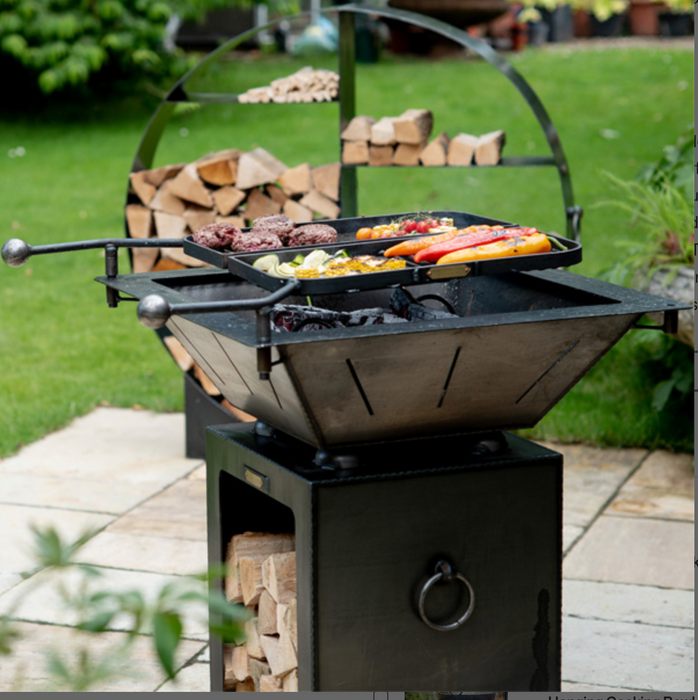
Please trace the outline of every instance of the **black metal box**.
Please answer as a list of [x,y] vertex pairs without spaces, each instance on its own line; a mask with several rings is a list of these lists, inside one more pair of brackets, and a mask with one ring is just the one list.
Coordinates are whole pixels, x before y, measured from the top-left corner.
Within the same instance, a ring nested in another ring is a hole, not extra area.
[[[562,455],[507,433],[504,450],[492,454],[472,437],[401,442],[351,450],[352,469],[319,468],[315,449],[285,436],[279,440],[259,438],[250,424],[208,428],[207,437],[209,552],[211,565],[220,565],[232,535],[248,531],[296,533],[299,687],[301,691],[372,691],[445,688],[526,691],[559,690],[560,677],[562,522]],[[423,593],[426,620],[451,622],[475,602],[470,617],[454,631],[433,630],[419,615],[419,597]],[[222,645],[212,638],[212,690],[223,690]],[[436,563],[447,560],[472,588],[472,598],[463,579],[434,580]]]

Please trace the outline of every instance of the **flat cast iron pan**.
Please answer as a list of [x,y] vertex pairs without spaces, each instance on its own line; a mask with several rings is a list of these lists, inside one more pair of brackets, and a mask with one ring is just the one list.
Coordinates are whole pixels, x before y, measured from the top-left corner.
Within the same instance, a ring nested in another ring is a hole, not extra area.
[[[397,285],[410,285],[469,276],[500,274],[571,266],[581,261],[582,248],[580,243],[557,236],[549,235],[563,245],[565,250],[554,248],[546,253],[442,265],[415,263],[408,258],[404,269],[336,277],[300,279],[299,292],[303,294],[319,294],[374,289]],[[276,291],[286,284],[290,278],[274,276],[253,267],[254,262],[265,254],[277,254],[280,262],[290,262],[299,254],[307,254],[319,248],[332,255],[343,249],[351,256],[362,255],[381,255],[387,248],[404,239],[388,238],[357,242],[355,234],[359,228],[386,224],[396,219],[416,216],[410,213],[322,221],[338,230],[338,242],[333,244],[282,248],[251,252],[235,253],[214,250],[194,243],[189,236],[184,239],[184,252],[203,261],[229,271],[233,274],[270,291]],[[434,218],[451,218],[459,229],[478,224],[516,226],[512,223],[461,212],[441,211],[431,213]]]

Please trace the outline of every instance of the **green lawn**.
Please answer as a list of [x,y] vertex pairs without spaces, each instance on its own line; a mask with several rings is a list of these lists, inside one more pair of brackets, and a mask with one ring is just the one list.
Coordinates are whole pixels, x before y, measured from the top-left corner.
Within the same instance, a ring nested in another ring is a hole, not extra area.
[[[0,455],[7,455],[104,401],[117,406],[139,405],[156,410],[182,410],[182,378],[152,333],[136,322],[134,305],[125,304],[115,310],[106,308],[103,288],[89,280],[104,272],[100,252],[84,252],[33,258],[25,268],[0,267],[0,347],[5,371],[0,375]],[[667,46],[656,49],[613,49],[573,52],[563,46],[511,56],[511,60],[540,96],[558,130],[570,164],[576,199],[586,210],[583,225],[584,260],[577,271],[594,276],[620,255],[613,240],[633,235],[622,212],[592,206],[610,195],[602,170],[630,179],[644,163],[654,160],[693,119],[693,52]],[[33,244],[123,235],[123,211],[127,173],[152,109],[130,101],[82,110],[59,109],[20,118],[0,115],[0,238],[21,237]],[[435,131],[482,133],[501,127],[508,133],[505,155],[547,154],[544,138],[533,116],[510,84],[482,61],[436,61],[384,58],[378,64],[357,66],[357,112],[379,116],[397,114],[410,107],[429,107],[435,114]],[[440,209],[471,211],[564,232],[563,201],[555,169],[503,169],[360,170],[360,213]],[[316,165],[338,159],[338,113],[335,105],[215,106],[184,113],[171,120],[156,156],[156,165],[195,159],[208,151],[263,146],[292,167],[306,161]],[[692,449],[692,433],[674,419],[652,414],[648,394],[652,387],[633,370],[634,349],[625,342],[559,405],[536,434],[567,439]],[[247,89],[298,69],[304,63],[279,57],[254,62],[227,61],[202,80],[200,87]],[[9,158],[10,150],[23,147],[25,156]]]

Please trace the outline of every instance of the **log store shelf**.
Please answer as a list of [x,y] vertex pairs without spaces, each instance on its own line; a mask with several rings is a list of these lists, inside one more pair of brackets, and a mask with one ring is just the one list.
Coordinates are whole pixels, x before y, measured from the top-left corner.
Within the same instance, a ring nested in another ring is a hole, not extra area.
[[[566,238],[579,241],[582,209],[575,204],[569,168],[557,131],[538,96],[513,66],[486,43],[451,25],[417,13],[367,3],[349,4],[323,10],[322,14],[338,16],[340,35],[338,69],[339,77],[339,95],[331,101],[338,103],[339,113],[337,143],[341,152],[341,141],[339,135],[356,115],[355,34],[355,18],[360,15],[370,15],[405,23],[440,34],[478,55],[510,81],[533,111],[550,148],[550,155],[503,157],[498,166],[471,166],[469,172],[492,167],[556,167],[560,179],[566,224]],[[177,82],[156,110],[147,126],[132,164],[131,174],[151,168],[158,144],[176,107],[181,103],[222,104],[240,103],[239,95],[234,93],[204,93],[187,90],[187,86],[215,62],[258,33],[275,27],[286,18],[281,18],[231,39],[206,56]],[[186,450],[189,457],[202,457],[205,452],[205,429],[208,425],[229,422],[232,416],[213,398],[206,393],[196,379],[185,373]],[[359,216],[357,173],[359,166],[342,164],[340,173],[340,218]],[[310,13],[299,13],[298,18],[310,18]],[[127,192],[127,205],[134,196]],[[163,338],[167,336],[167,331],[157,331]],[[452,166],[417,166],[442,168]]]

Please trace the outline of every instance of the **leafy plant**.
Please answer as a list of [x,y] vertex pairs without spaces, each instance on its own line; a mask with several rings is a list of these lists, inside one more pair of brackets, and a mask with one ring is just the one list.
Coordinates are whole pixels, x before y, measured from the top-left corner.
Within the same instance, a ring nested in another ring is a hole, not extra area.
[[15,71],[20,67],[35,81],[42,93],[48,94],[89,85],[102,87],[113,86],[126,79],[131,84],[146,80],[156,84],[180,74],[192,63],[192,59],[176,48],[167,50],[164,43],[168,23],[175,16],[184,20],[201,20],[209,10],[225,7],[248,7],[254,4],[275,4],[285,8],[292,7],[287,0],[175,0],[167,3],[163,0],[0,0],[0,56],[5,58],[4,71]]
[[9,655],[20,636],[12,617],[23,603],[36,593],[37,587],[46,585],[47,577],[31,578],[37,571],[74,572],[79,576],[78,585],[67,586],[63,578],[59,578],[56,587],[64,604],[77,618],[76,629],[91,635],[115,629],[127,632],[107,653],[96,659],[89,643],[64,654],[53,648],[47,656],[47,669],[53,686],[79,692],[88,691],[108,679],[122,674],[134,643],[139,636],[152,633],[152,640],[160,665],[169,679],[176,674],[176,653],[184,632],[183,611],[194,606],[205,616],[210,609],[216,620],[208,626],[226,642],[241,643],[244,639],[243,626],[250,614],[244,607],[230,603],[221,592],[206,589],[209,577],[223,575],[222,571],[212,571],[197,577],[182,577],[164,585],[150,603],[139,590],[111,591],[104,589],[101,570],[93,566],[75,561],[75,556],[81,548],[95,533],[89,531],[72,543],[65,542],[54,528],[34,528],[33,530],[37,567],[24,576],[35,584],[27,586],[8,612],[0,617],[0,655]]
[[631,224],[640,226],[646,231],[647,237],[640,241],[618,241],[616,245],[629,251],[627,257],[619,262],[607,275],[612,282],[626,284],[637,276],[646,279],[659,269],[670,272],[665,283],[669,283],[680,267],[694,266],[693,210],[683,192],[665,179],[657,179],[655,183],[622,180],[609,173],[604,174],[625,197],[619,200],[600,202],[596,206],[613,206],[630,213]]
[[693,156],[695,136],[695,129],[691,124],[679,137],[675,144],[665,146],[661,158],[657,161],[649,164],[642,168],[636,179],[640,182],[656,188],[666,183],[673,185],[683,193],[688,201],[693,197],[694,185],[694,171]]

